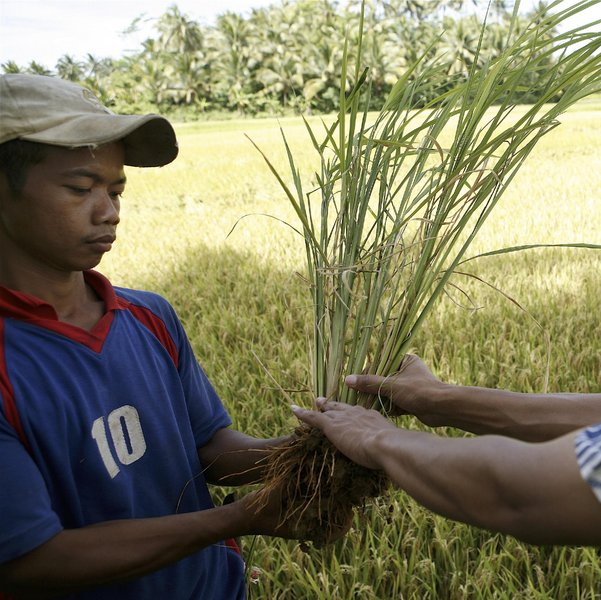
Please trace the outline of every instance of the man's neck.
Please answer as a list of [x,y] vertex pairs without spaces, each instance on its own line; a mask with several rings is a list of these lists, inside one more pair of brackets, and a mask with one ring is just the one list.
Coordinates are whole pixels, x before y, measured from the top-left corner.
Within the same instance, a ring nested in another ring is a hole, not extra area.
[[35,297],[51,305],[56,312],[59,320],[87,330],[92,329],[104,313],[104,304],[91,287],[85,283],[84,272],[63,272],[57,271],[41,273],[37,270],[22,266],[18,268],[7,268],[0,259],[0,285]]

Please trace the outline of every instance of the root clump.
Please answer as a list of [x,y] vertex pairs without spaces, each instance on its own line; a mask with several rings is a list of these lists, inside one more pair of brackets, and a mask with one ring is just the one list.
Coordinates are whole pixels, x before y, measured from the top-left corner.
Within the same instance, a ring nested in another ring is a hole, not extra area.
[[281,489],[281,522],[293,520],[302,539],[311,540],[317,546],[325,545],[333,533],[347,526],[351,520],[355,509],[364,507],[366,500],[383,495],[389,484],[389,479],[380,472],[371,470],[354,463],[336,449],[319,430],[304,424],[295,429],[296,438],[289,444],[273,448],[267,459],[264,489],[257,496],[258,505],[274,489]]

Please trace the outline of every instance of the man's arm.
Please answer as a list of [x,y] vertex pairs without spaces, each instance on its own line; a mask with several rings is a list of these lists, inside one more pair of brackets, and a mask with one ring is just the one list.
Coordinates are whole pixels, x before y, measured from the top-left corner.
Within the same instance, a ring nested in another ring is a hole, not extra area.
[[304,421],[323,430],[324,434],[349,458],[367,467],[384,470],[394,483],[427,508],[443,516],[483,528],[511,535],[529,543],[542,544],[585,544],[598,545],[601,541],[601,506],[580,473],[574,449],[574,432],[549,442],[533,444],[493,435],[470,439],[444,438],[430,434],[399,429],[377,412],[333,402],[321,403],[322,412],[295,409],[295,414]]
[[222,485],[235,486],[256,483],[262,480],[265,466],[265,460],[270,448],[280,445],[290,440],[291,436],[269,439],[261,439],[252,437],[232,429],[224,428],[217,431],[208,444],[198,450],[205,478],[209,483]]
[[[0,565],[0,590],[20,597],[40,599],[51,598],[99,586],[135,579],[168,565],[221,540],[249,535],[265,535],[296,539],[296,526],[303,526],[295,521],[290,524],[282,522],[281,503],[275,491],[268,505],[257,506],[253,502],[254,495],[250,494],[231,504],[202,511],[147,519],[110,521],[78,529],[65,530],[34,550],[19,558]],[[262,460],[270,447],[286,441],[288,437],[267,440],[257,439],[231,429],[220,429],[199,452],[207,481],[225,485],[239,485],[259,481],[263,471]],[[331,538],[332,542],[345,533],[341,529]]]
[[[274,495],[266,506],[259,509],[253,503],[253,496],[249,495],[234,503],[202,511],[147,519],[112,521],[79,529],[65,530],[24,556],[0,565],[0,590],[20,598],[46,599],[61,596],[101,585],[116,583],[140,577],[168,565],[210,545],[225,539],[253,534],[296,538],[294,526],[281,522],[279,498]],[[345,533],[340,530],[331,541]]]
[[240,506],[230,505],[198,512],[148,519],[112,521],[93,526],[63,531],[28,554],[0,566],[0,590],[19,596],[38,598],[54,597],[92,587],[137,578],[178,560],[204,547],[241,532],[247,524]]
[[371,375],[353,375],[346,378],[347,385],[359,391],[390,398],[393,405],[393,414],[412,414],[429,426],[448,426],[479,434],[497,434],[527,441],[543,441],[553,439],[586,426],[601,422],[601,394],[527,394],[493,389],[446,384],[435,378],[426,365],[417,356],[407,356],[399,373],[387,378]]

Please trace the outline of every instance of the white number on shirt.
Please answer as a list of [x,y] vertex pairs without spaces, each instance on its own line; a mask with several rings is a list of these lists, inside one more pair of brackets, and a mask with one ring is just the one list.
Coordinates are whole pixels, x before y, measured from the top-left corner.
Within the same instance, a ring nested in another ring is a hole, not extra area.
[[[146,444],[140,422],[139,414],[133,406],[125,405],[111,412],[108,416],[107,420],[110,437],[117,460],[123,465],[129,465],[136,461],[144,455],[146,450]],[[107,429],[104,417],[100,417],[94,421],[91,432],[93,438],[96,442],[101,456],[109,475],[113,478],[119,473],[120,469],[113,455],[107,434]]]

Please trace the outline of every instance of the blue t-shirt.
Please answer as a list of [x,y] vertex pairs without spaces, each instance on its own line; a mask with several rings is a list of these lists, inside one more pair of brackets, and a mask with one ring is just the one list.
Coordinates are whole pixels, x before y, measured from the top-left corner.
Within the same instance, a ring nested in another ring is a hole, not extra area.
[[[197,452],[219,429],[231,425],[230,418],[194,356],[185,332],[172,307],[160,296],[147,292],[114,288],[99,272],[85,272],[86,281],[105,302],[105,314],[91,332],[59,321],[53,308],[39,299],[0,287],[0,563],[19,557],[39,546],[61,531],[110,520],[154,517],[213,508]],[[226,540],[136,581],[76,594],[73,598],[98,599],[167,598],[207,600],[244,599],[243,561]]]

